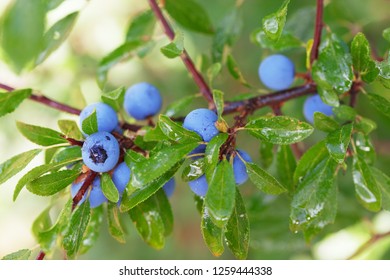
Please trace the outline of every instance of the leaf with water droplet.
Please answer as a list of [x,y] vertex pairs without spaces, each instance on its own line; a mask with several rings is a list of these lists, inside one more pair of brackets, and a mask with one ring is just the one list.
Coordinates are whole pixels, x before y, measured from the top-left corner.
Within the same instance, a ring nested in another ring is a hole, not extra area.
[[255,185],[258,188],[262,191],[268,194],[277,195],[279,194],[287,191],[287,189],[277,181],[274,177],[254,163],[249,162],[245,162],[248,174],[250,179]]
[[350,142],[353,126],[353,124],[347,124],[336,130],[328,134],[326,138],[326,146],[331,156],[336,162],[340,164],[343,163],[345,158],[348,147]]
[[173,141],[181,143],[185,143],[194,142],[198,141],[199,142],[202,140],[198,134],[192,131],[186,129],[181,125],[173,121],[168,117],[163,115],[160,115],[158,125],[163,133],[170,139]]
[[91,210],[91,215],[90,220],[84,234],[84,236],[79,252],[80,255],[87,253],[91,248],[95,246],[99,236],[100,230],[101,232],[101,227],[103,220],[103,205],[100,206],[92,209]]
[[204,158],[200,158],[195,160],[190,160],[187,165],[186,163],[183,169],[182,175],[181,177],[184,182],[192,181],[198,178],[204,174],[204,168],[205,164],[204,162]]
[[282,5],[276,12],[269,15],[263,18],[262,23],[263,29],[268,38],[269,39],[273,41],[278,41],[282,33],[286,20],[287,13],[290,0],[286,0]]
[[314,115],[314,126],[315,128],[325,132],[332,132],[340,127],[338,123],[332,118],[320,112],[315,112]]
[[376,155],[375,148],[372,143],[369,137],[369,136],[362,134],[364,133],[356,132],[358,133],[354,133],[356,150],[365,160],[367,164],[372,165],[373,165],[376,159]]
[[201,212],[202,217],[201,222],[201,230],[204,241],[206,245],[213,255],[217,257],[221,255],[224,251],[224,245],[223,241],[224,233],[224,229],[221,228],[215,225],[208,212],[208,211],[207,207],[203,207],[202,214]]
[[225,133],[221,133],[216,136],[212,138],[210,142],[207,144],[205,152],[204,169],[206,176],[207,181],[211,181],[211,178],[214,171],[219,161],[220,148],[226,141],[229,135]]

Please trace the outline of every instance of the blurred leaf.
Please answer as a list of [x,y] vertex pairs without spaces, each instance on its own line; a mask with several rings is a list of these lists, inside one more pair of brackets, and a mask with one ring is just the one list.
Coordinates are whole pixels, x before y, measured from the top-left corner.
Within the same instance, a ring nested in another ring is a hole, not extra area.
[[132,20],[128,28],[126,35],[126,41],[132,41],[141,40],[139,41],[146,40],[150,40],[150,39],[153,34],[154,29],[156,21],[154,14],[152,10],[148,10],[144,12],[139,14],[135,17]]
[[248,122],[244,129],[248,130],[254,136],[259,139],[265,141],[275,144],[281,144],[285,145],[294,143],[299,142],[306,138],[313,132],[313,128],[309,124],[302,122],[297,119],[291,117],[283,116],[276,116],[274,117],[261,117]]
[[385,39],[390,42],[390,28],[385,28],[387,29],[383,30],[382,34],[384,39]]
[[213,64],[207,69],[207,75],[209,82],[210,86],[211,85],[213,81],[218,75],[221,71],[222,67],[221,63],[218,62]]
[[328,156],[312,169],[308,173],[298,185],[297,190],[293,197],[291,204],[290,227],[293,232],[300,230],[302,230],[307,241],[310,240],[327,225],[334,222],[337,210],[337,189],[334,182],[335,172],[337,165],[335,161]]
[[28,124],[20,122],[16,123],[18,129],[26,138],[32,142],[42,146],[50,146],[58,144],[68,143],[66,139],[64,139],[60,133],[54,130],[47,128]]
[[375,122],[367,118],[359,117],[357,122],[355,123],[354,128],[357,131],[361,132],[366,135],[370,134],[371,132],[377,128],[377,126]]
[[67,137],[77,140],[81,140],[84,138],[77,124],[74,120],[58,120],[58,126],[62,133]]
[[374,60],[371,57],[371,50],[368,41],[363,33],[359,32],[360,33],[356,34],[351,44],[351,52],[353,64],[354,69],[359,73],[363,81],[370,83],[374,81],[379,74],[379,70],[376,65]]
[[283,186],[285,186],[289,192],[290,192],[294,191],[295,187],[293,177],[296,166],[296,160],[294,155],[289,145],[280,145],[277,152],[276,157],[276,169],[278,177]]
[[390,101],[383,97],[379,95],[371,93],[367,95],[371,103],[377,110],[383,114],[388,117],[390,117]]
[[75,209],[71,216],[69,228],[65,234],[63,240],[62,245],[65,250],[68,257],[73,257],[77,254],[79,249],[82,244],[84,234],[86,230],[90,219],[91,213],[90,208],[89,201],[87,200]]
[[237,259],[243,260],[247,258],[249,246],[249,238],[250,232],[248,215],[247,215],[244,202],[238,189],[236,189],[235,203],[233,211],[231,216],[227,224],[225,234],[226,241],[227,245]]
[[276,12],[269,15],[268,15],[262,19],[262,26],[265,33],[268,38],[273,41],[278,41],[282,33],[286,20],[287,13],[290,0],[286,0],[282,5]]
[[2,260],[28,260],[32,252],[31,250],[27,249],[22,249],[20,250],[15,252],[7,255],[2,258]]
[[101,185],[102,191],[105,197],[110,201],[115,203],[118,202],[119,198],[119,194],[118,190],[112,180],[111,177],[108,173],[102,173],[101,178]]
[[340,106],[332,108],[333,113],[335,114],[336,118],[342,121],[354,121],[357,115],[357,113],[355,109],[349,106],[345,105],[340,105]]
[[44,34],[43,41],[43,46],[35,61],[35,65],[39,65],[51,55],[55,50],[59,48],[69,35],[75,23],[78,16],[78,12],[74,12],[66,16],[57,22]]
[[355,154],[353,158],[353,169],[352,171],[356,194],[358,201],[367,209],[371,211],[378,212],[381,208],[381,203],[382,199],[381,196],[381,192],[373,175],[369,167],[361,156]]
[[380,71],[379,73],[380,81],[386,88],[390,88],[390,57],[388,54],[387,59],[386,59],[380,62],[377,62],[377,65]]
[[51,226],[52,228],[52,222],[50,216],[51,205],[41,212],[39,216],[35,219],[32,225],[32,232],[35,238],[38,239],[40,231],[41,232],[47,231]]
[[211,22],[205,10],[199,4],[192,0],[181,1],[173,0],[165,0],[165,8],[171,17],[181,25],[186,28],[193,31],[202,33],[211,34],[214,32]]
[[352,124],[347,124],[336,130],[328,134],[326,138],[326,146],[330,155],[337,163],[342,164],[344,161],[348,147],[350,142],[353,126]]
[[79,146],[69,146],[64,149],[60,150],[57,151],[54,155],[50,162],[53,163],[58,163],[64,161],[72,160],[72,159],[76,160],[80,158],[81,158],[81,147]]
[[375,149],[373,145],[368,136],[358,132],[359,133],[354,133],[355,139],[355,143],[357,152],[364,158],[367,164],[372,165],[374,164],[376,157]]
[[311,58],[310,58],[313,45],[314,41],[314,39],[309,39],[306,44],[306,69],[311,69]]
[[125,234],[120,222],[119,217],[119,213],[117,205],[113,203],[108,203],[107,212],[108,229],[111,236],[115,239],[120,243],[124,243],[126,242],[125,238]]
[[294,174],[294,180],[295,184],[296,184],[304,178],[306,174],[327,157],[329,154],[325,144],[325,141],[321,141],[311,147],[304,153],[298,162]]
[[198,142],[202,141],[201,137],[196,133],[192,131],[186,129],[181,125],[173,121],[168,117],[163,115],[160,115],[158,125],[163,133],[170,139],[173,141],[181,143],[189,143]]
[[211,139],[209,143],[207,144],[205,152],[204,168],[207,181],[210,182],[216,167],[219,162],[219,155],[221,146],[225,143],[228,137],[228,134],[224,133],[220,133]]
[[27,184],[27,189],[32,193],[41,196],[50,196],[60,191],[71,184],[80,174],[80,170],[63,170],[61,171],[53,172],[38,178],[31,181]]
[[274,153],[273,149],[274,145],[273,144],[266,141],[261,141],[260,146],[259,152],[260,154],[260,162],[263,168],[267,169],[271,166],[273,159]]
[[103,219],[103,207],[101,204],[101,206],[91,209],[91,215],[90,220],[84,234],[84,236],[79,252],[80,255],[84,254],[90,250],[93,246],[95,246],[99,236]]
[[229,71],[233,78],[237,80],[243,85],[249,88],[251,88],[251,84],[250,86],[248,83],[241,72],[237,63],[231,54],[230,53],[227,57],[227,62],[226,60],[227,67]]
[[45,3],[46,1],[47,6],[47,10],[49,11],[56,8],[66,0],[44,0]]
[[267,172],[262,169],[254,163],[248,162],[244,163],[246,164],[247,172],[251,181],[253,182],[256,187],[265,193],[275,195],[282,193],[287,191],[287,189],[282,185],[271,175]]
[[56,147],[54,146],[53,148],[49,148],[44,150],[44,163],[46,164],[50,163],[53,157],[58,151],[59,149],[60,151],[61,147]]
[[170,203],[163,189],[159,189],[150,199],[153,199],[155,204],[162,219],[164,224],[164,236],[168,236],[172,233],[173,229],[174,220],[173,219],[173,215]]
[[321,99],[324,103],[334,107],[338,107],[340,103],[339,100],[338,93],[337,95],[336,91],[331,88],[318,87],[317,89],[319,96],[320,94]]
[[128,195],[128,190],[124,193],[120,207],[120,212],[126,212],[147,199],[165,185],[174,175],[181,165],[182,164],[178,163],[175,165],[160,177],[145,185],[140,188],[135,188]]
[[11,158],[0,164],[0,184],[2,184],[25,168],[31,161],[33,159],[43,150],[39,149],[35,149],[25,152],[24,152]]
[[381,191],[382,195],[382,206],[384,210],[390,211],[390,177],[388,176],[380,170],[374,167],[370,168],[372,174],[376,181],[378,187]]
[[1,35],[1,46],[9,61],[9,62],[18,73],[24,68],[29,65],[31,61],[35,58],[42,49],[43,41],[43,35],[45,27],[45,23],[46,3],[42,0],[35,1],[23,0],[16,0],[13,3],[3,16],[0,33]]
[[198,95],[190,95],[177,100],[169,104],[166,109],[165,114],[166,116],[170,117],[174,116],[188,108],[189,105],[193,103],[194,99],[198,97]]
[[183,33],[179,32],[177,32],[173,41],[168,44],[164,46],[160,49],[161,51],[166,57],[171,59],[179,56],[183,53],[184,49],[184,40]]
[[313,63],[312,72],[313,80],[317,83],[318,87],[326,91],[330,91],[333,90],[339,94],[346,92],[351,88],[353,76],[352,65],[352,60],[347,47],[343,41],[338,38],[335,34],[328,34],[326,38],[322,42],[320,46],[318,59]]
[[225,159],[219,163],[216,167],[209,183],[209,187],[205,199],[205,207],[207,207],[211,218],[216,225],[222,228],[226,225],[232,213],[234,207],[236,187],[232,165]]
[[90,135],[94,133],[98,132],[98,127],[97,114],[95,108],[94,111],[83,120],[82,125],[82,131],[86,134]]
[[220,121],[222,117],[224,106],[224,94],[222,91],[218,90],[213,90],[213,98],[216,108],[218,116],[218,121]]
[[132,177],[131,182],[133,186],[137,188],[141,188],[164,174],[165,173],[178,163],[183,160],[185,156],[198,146],[198,142],[189,142],[189,143],[173,145],[165,148],[150,156],[147,160],[140,162],[136,162],[132,170]]
[[222,255],[224,251],[224,229],[221,228],[215,225],[208,212],[208,208],[204,206],[201,215],[202,215],[201,220],[201,229],[202,235],[206,245],[210,251],[214,256],[218,257]]
[[30,182],[48,172],[62,167],[81,159],[81,158],[77,159],[70,159],[62,162],[46,164],[38,166],[32,169],[21,178],[20,179],[17,184],[15,188],[13,196],[13,200],[15,201],[23,187]]
[[205,165],[205,161],[203,157],[195,160],[190,160],[185,166],[183,169],[182,175],[181,177],[184,182],[192,181],[198,178],[204,174]]
[[298,48],[304,46],[303,42],[302,42],[291,34],[286,32],[283,32],[277,41],[270,40],[266,35],[263,29],[261,28],[252,32],[251,37],[252,42],[253,42],[263,48],[267,48],[276,51],[282,51],[294,48]]
[[[315,112],[314,115],[314,126],[315,128],[328,133],[333,131],[339,128],[340,127],[338,123],[332,118],[320,112]],[[339,107],[334,107],[336,108],[340,108],[341,106]]]
[[32,93],[32,89],[22,89],[20,90],[15,90],[11,92],[0,93],[0,117],[12,112],[22,103],[22,101],[30,97]]
[[107,104],[113,108],[117,111],[120,111],[123,107],[125,93],[126,89],[124,87],[120,87],[110,92],[103,92],[101,98],[103,102]]

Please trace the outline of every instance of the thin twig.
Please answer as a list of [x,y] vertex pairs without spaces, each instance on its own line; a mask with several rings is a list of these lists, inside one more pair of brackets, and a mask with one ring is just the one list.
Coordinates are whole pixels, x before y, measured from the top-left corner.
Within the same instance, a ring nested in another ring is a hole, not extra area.
[[322,0],[317,0],[316,19],[313,43],[310,55],[310,64],[312,65],[314,61],[318,58],[319,48],[320,43],[321,41],[321,37],[323,25],[323,15],[324,1]]
[[348,259],[349,260],[350,260],[355,258],[361,254],[374,244],[382,239],[390,236],[390,231],[388,232],[379,234],[375,234],[368,240],[359,247]]

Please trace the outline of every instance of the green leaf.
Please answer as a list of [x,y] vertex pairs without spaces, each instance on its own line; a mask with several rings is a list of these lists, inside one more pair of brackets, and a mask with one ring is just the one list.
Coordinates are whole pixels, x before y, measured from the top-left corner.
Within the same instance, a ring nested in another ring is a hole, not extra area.
[[382,206],[384,210],[390,211],[390,177],[388,176],[380,170],[374,167],[370,168],[372,174],[376,181],[377,185],[381,191],[382,195]]
[[173,214],[170,203],[163,189],[159,189],[150,199],[154,199],[154,201],[158,210],[158,212],[162,219],[164,224],[164,236],[168,236],[172,233],[174,224],[173,215]]
[[59,150],[55,153],[50,162],[53,163],[59,163],[63,161],[73,160],[77,160],[82,157],[81,148],[80,146],[72,146],[68,147],[64,148],[66,149]]
[[245,127],[252,135],[264,141],[267,141],[274,144],[280,144],[285,145],[294,143],[299,142],[308,137],[313,131],[313,127],[306,123],[302,122],[297,119],[285,116],[277,116],[273,117],[261,117],[257,119],[250,121]]
[[128,28],[126,35],[126,41],[145,40],[150,40],[150,39],[153,34],[154,29],[156,22],[155,16],[151,10],[148,10],[142,13],[141,13],[134,18],[133,19]]
[[28,260],[32,252],[31,250],[27,249],[22,249],[20,250],[15,252],[7,255],[2,258],[2,260]]
[[144,127],[145,132],[144,134],[143,141],[148,142],[158,142],[166,140],[170,140],[169,139],[162,131],[159,125],[158,125],[153,128],[151,127]]
[[47,7],[46,6],[47,10],[48,11],[52,10],[56,8],[66,0],[44,0],[45,3],[46,1]]
[[251,85],[247,82],[239,68],[239,67],[233,56],[230,53],[227,57],[227,59],[226,64],[230,74],[231,74],[233,78],[237,80],[243,85],[249,88],[251,88]]
[[46,231],[52,227],[52,222],[50,216],[50,214],[51,206],[48,206],[47,208],[43,210],[39,216],[35,219],[32,225],[32,232],[34,236],[34,237],[38,239],[40,231],[41,232],[42,232]]
[[150,156],[147,160],[140,162],[136,162],[132,170],[132,178],[131,182],[134,187],[138,188],[142,188],[142,186],[146,185],[161,176],[168,171],[174,166],[178,163],[183,160],[186,155],[199,145],[197,142],[191,142],[189,143],[173,145],[165,148]]
[[334,107],[336,107],[340,104],[338,95],[335,90],[331,88],[319,87],[317,89],[319,96],[320,94],[321,99],[324,103]]
[[215,225],[209,214],[209,210],[204,205],[201,215],[202,215],[201,222],[201,229],[202,235],[206,245],[210,251],[214,256],[218,257],[222,255],[224,251],[224,242],[223,244],[224,236],[224,229],[221,228]]
[[177,115],[187,109],[189,105],[190,105],[195,101],[193,100],[199,96],[197,95],[190,95],[192,96],[187,96],[183,98],[177,100],[169,104],[166,109],[165,114],[167,117],[171,117]]
[[355,139],[355,144],[357,152],[364,158],[367,164],[372,165],[374,164],[376,157],[375,149],[369,137],[369,136],[362,134],[364,133],[357,132],[359,133],[354,133]]
[[115,203],[118,202],[119,198],[119,194],[118,190],[112,180],[110,175],[107,173],[103,173],[101,176],[102,191],[105,197],[110,201]]
[[330,155],[337,163],[342,164],[344,161],[348,147],[350,142],[353,126],[352,124],[347,124],[336,130],[328,134],[326,138],[326,146],[328,150]]
[[179,56],[183,53],[184,49],[184,38],[182,33],[181,32],[177,32],[173,41],[166,45],[160,49],[161,51],[166,57],[171,59]]
[[260,162],[262,167],[266,169],[267,169],[271,166],[273,159],[274,153],[273,149],[274,145],[273,144],[266,141],[261,141],[260,146],[259,152],[260,156]]
[[334,182],[335,172],[337,166],[336,162],[329,157],[327,157],[318,164],[314,169],[310,170],[303,180],[303,181],[298,184],[297,190],[293,197],[291,204],[290,227],[293,232],[297,232],[299,229],[303,231],[307,241],[311,240],[313,236],[319,232],[327,225],[334,222],[337,210],[337,189]]
[[82,123],[82,131],[86,134],[90,135],[94,133],[98,132],[98,127],[97,114],[95,109],[91,114],[84,119]]
[[277,152],[276,159],[276,168],[278,177],[280,181],[288,190],[290,192],[294,191],[295,187],[294,181],[293,177],[296,166],[296,160],[290,146],[286,145],[280,145]]
[[120,212],[126,212],[147,199],[155,193],[167,183],[174,175],[179,168],[181,164],[178,163],[161,176],[153,181],[139,188],[132,189],[132,191],[128,195],[128,190],[124,193],[120,207]]
[[357,131],[361,132],[366,135],[370,134],[371,132],[377,128],[377,126],[375,122],[367,118],[364,118],[359,116],[358,121],[355,123],[354,128]]
[[35,65],[39,65],[51,55],[55,50],[59,48],[69,35],[75,23],[78,16],[78,12],[74,12],[66,16],[57,22],[44,34],[43,41],[43,46],[35,62]]
[[221,71],[222,70],[222,66],[221,63],[217,62],[215,63],[213,63],[207,70],[207,75],[209,82],[210,86],[211,86],[213,81],[218,75]]
[[84,236],[79,252],[80,255],[85,254],[90,249],[94,246],[95,246],[98,239],[101,228],[101,227],[103,220],[103,207],[101,204],[101,206],[91,209],[91,215],[90,220],[84,234]]
[[107,215],[108,227],[110,235],[120,243],[124,243],[126,242],[125,237],[125,233],[120,222],[119,217],[119,213],[117,205],[113,203],[108,203],[107,211]]
[[[313,63],[312,72],[313,80],[317,83],[318,87],[326,91],[334,91],[339,94],[341,94],[347,91],[351,88],[353,78],[352,63],[351,55],[349,54],[347,46],[334,34],[329,34],[322,42],[320,46],[318,59]],[[326,99],[322,98],[324,103]]]
[[143,42],[136,40],[138,41],[129,41],[120,46],[104,57],[100,62],[98,68],[97,75],[97,79],[98,83],[101,88],[105,85],[107,78],[108,72],[113,66],[122,61],[132,58],[136,52],[143,44]]
[[321,141],[314,145],[304,153],[298,162],[294,174],[294,180],[295,184],[296,184],[304,178],[309,171],[313,169],[322,161],[329,155],[328,151],[325,144],[325,141]]
[[371,93],[367,95],[372,105],[380,112],[386,116],[390,118],[390,101],[385,98],[381,96],[376,94]]
[[277,42],[269,39],[263,29],[264,28],[260,28],[252,32],[251,37],[251,41],[258,45],[262,48],[267,48],[276,51],[284,51],[289,49],[296,48],[304,47],[304,43],[302,42],[297,38],[291,34],[287,32],[283,32],[280,36]]
[[224,106],[224,94],[222,91],[218,90],[213,90],[213,100],[215,104],[217,111],[218,116],[218,120],[220,121],[222,117]]
[[63,170],[48,174],[31,181],[27,185],[27,189],[32,193],[41,196],[50,196],[60,191],[71,184],[80,174],[80,170]]
[[18,129],[26,138],[32,142],[42,146],[50,146],[58,144],[68,143],[67,140],[62,137],[61,133],[51,129],[19,122],[16,123]]
[[13,200],[15,201],[20,192],[23,188],[25,185],[41,176],[46,173],[53,170],[57,170],[57,169],[67,165],[81,159],[82,158],[77,158],[79,159],[70,159],[62,162],[46,164],[38,166],[34,168],[27,173],[20,179],[15,188],[13,196]]
[[77,123],[73,120],[59,120],[58,122],[58,126],[62,133],[67,137],[77,140],[81,140],[84,138],[81,131],[80,130]]
[[336,117],[338,119],[341,121],[354,121],[357,115],[357,113],[355,109],[349,106],[345,105],[340,105],[340,106],[332,108],[332,110]]
[[382,34],[383,38],[384,38],[388,41],[390,42],[390,28],[385,28],[387,29],[383,30]]
[[76,208],[72,215],[70,220],[70,224],[68,229],[64,236],[62,244],[63,247],[66,251],[68,257],[73,257],[77,254],[79,249],[82,244],[84,235],[88,225],[90,219],[91,213],[90,208],[89,201],[86,201]]
[[370,168],[361,156],[355,154],[353,158],[353,168],[352,170],[353,180],[355,187],[356,195],[359,202],[367,209],[374,212],[381,210],[381,203],[382,199],[381,196],[381,192],[373,175]]
[[196,133],[192,131],[190,131],[186,129],[181,125],[173,121],[168,117],[163,115],[160,115],[158,125],[163,133],[170,139],[176,142],[183,143],[199,142],[202,140],[200,136]]
[[32,89],[23,89],[19,90],[15,90],[11,92],[5,93],[0,93],[0,117],[12,112],[22,103],[22,101],[30,97],[32,93]]
[[389,88],[390,88],[390,56],[388,55],[387,59],[384,60],[380,62],[377,62],[377,65],[380,71],[379,76],[379,80],[383,85],[384,87]]
[[359,73],[363,81],[370,83],[374,81],[377,77],[379,73],[379,70],[375,62],[371,57],[371,50],[368,41],[363,33],[359,32],[355,36],[351,44],[351,52],[353,64],[354,69]]
[[232,213],[234,206],[235,200],[236,188],[234,176],[233,169],[229,162],[225,158],[216,167],[214,173],[209,184],[208,190],[205,199],[205,207],[208,208],[210,217],[216,225],[222,228],[226,225]]
[[[314,126],[315,128],[325,132],[332,132],[340,127],[338,123],[332,118],[320,112],[315,112],[314,115]],[[335,107],[338,108],[340,107]]]
[[182,175],[181,177],[184,182],[192,181],[198,178],[204,174],[205,164],[205,162],[204,157],[194,160],[190,160],[185,166],[183,169]]
[[42,0],[36,1],[16,0],[3,16],[0,30],[1,38],[1,46],[8,60],[15,70],[19,72],[24,68],[30,64],[30,63],[42,49],[43,41],[43,36],[45,25],[45,19],[46,5]]
[[125,93],[126,89],[123,87],[121,87],[109,92],[103,92],[101,97],[103,102],[109,105],[117,111],[120,111],[123,107]]
[[0,164],[0,184],[4,183],[5,182],[12,177],[25,168],[31,161],[33,159],[43,150],[40,149],[35,149],[20,154],[15,156]]
[[273,41],[278,41],[282,33],[286,20],[287,13],[290,0],[286,0],[282,5],[276,12],[269,15],[263,18],[262,22],[262,26],[265,33],[268,38]]
[[256,187],[265,193],[275,195],[282,193],[287,191],[287,189],[282,185],[271,175],[267,172],[262,169],[254,163],[249,162],[245,162],[246,166],[247,172],[251,181],[253,182]]
[[186,28],[190,30],[202,33],[211,34],[214,32],[213,27],[209,18],[205,10],[199,4],[192,0],[181,1],[173,0],[165,0],[165,8],[171,17],[181,25]]
[[205,152],[204,163],[204,168],[207,181],[210,182],[214,171],[216,167],[219,162],[219,155],[221,146],[225,143],[228,137],[228,134],[224,133],[220,133],[211,139],[209,143],[207,144]]
[[226,229],[225,236],[227,245],[233,254],[237,259],[243,260],[247,258],[248,251],[249,247],[250,234],[249,219],[246,211],[244,202],[238,189],[236,191],[235,203],[233,211],[231,216],[227,224]]

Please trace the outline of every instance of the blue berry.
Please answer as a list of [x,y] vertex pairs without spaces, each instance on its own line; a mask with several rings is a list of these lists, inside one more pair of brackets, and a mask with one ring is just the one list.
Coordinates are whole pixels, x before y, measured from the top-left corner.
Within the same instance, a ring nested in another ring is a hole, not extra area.
[[203,175],[198,178],[192,181],[189,181],[188,183],[192,191],[197,195],[203,197],[206,195],[208,188],[208,184],[205,175]]
[[328,116],[329,116],[333,115],[332,108],[332,106],[328,105],[323,102],[318,94],[306,98],[303,108],[304,115],[307,121],[311,123],[314,123],[314,113],[316,112],[320,112]]
[[130,180],[131,173],[130,169],[125,162],[121,162],[114,170],[112,176],[112,180],[116,187],[121,196],[126,188],[126,187]]
[[295,72],[295,68],[293,62],[287,57],[283,55],[279,54],[275,54],[267,57],[261,63],[259,67],[258,72],[260,79],[264,85],[273,90],[283,90],[289,88],[292,84],[294,80]]
[[95,103],[89,105],[82,110],[80,114],[80,120],[79,118],[80,126],[82,129],[82,124],[85,119],[92,114],[95,109],[96,111],[97,120],[98,126],[98,132],[103,131],[110,132],[114,130],[118,125],[118,119],[117,114],[114,109],[110,106],[104,103],[101,102]]
[[113,135],[107,132],[97,132],[87,137],[82,147],[82,157],[85,165],[92,170],[96,172],[106,172],[114,168],[117,163],[119,158],[119,154],[120,150],[118,142]]
[[125,94],[124,104],[124,108],[128,114],[137,120],[143,120],[158,113],[160,111],[162,104],[162,99],[159,92],[157,88],[150,84],[145,82],[141,82],[143,83],[138,83],[128,88]]
[[194,131],[202,137],[204,141],[208,142],[215,136],[219,133],[219,130],[216,128],[215,123],[217,121],[218,117],[215,112],[208,109],[200,108],[202,109],[197,109],[190,112],[185,118],[183,123],[183,127],[189,130]]
[[[101,188],[100,177],[96,177],[92,183],[92,187],[90,191],[89,197],[90,207],[93,208],[100,206],[103,203],[107,201],[107,199],[104,195]],[[74,198],[82,186],[82,184],[85,182],[83,181],[77,183],[73,183],[71,187],[71,194],[72,198]],[[78,205],[82,204],[86,199],[87,195],[87,191],[83,197],[80,201]]]
[[163,189],[165,193],[168,196],[166,197],[171,197],[173,195],[175,188],[175,180],[176,179],[172,178],[163,186]]
[[[247,171],[245,164],[240,158],[237,154],[233,160],[233,169],[236,185],[240,185],[244,183],[248,180],[248,176]],[[252,162],[252,160],[250,156],[245,152],[241,150],[237,150],[238,154],[247,162]]]

